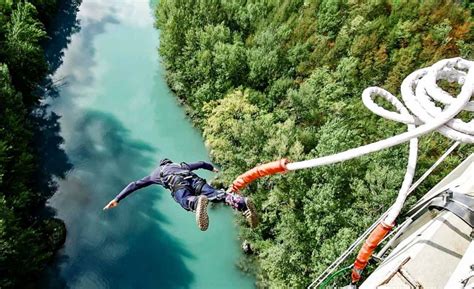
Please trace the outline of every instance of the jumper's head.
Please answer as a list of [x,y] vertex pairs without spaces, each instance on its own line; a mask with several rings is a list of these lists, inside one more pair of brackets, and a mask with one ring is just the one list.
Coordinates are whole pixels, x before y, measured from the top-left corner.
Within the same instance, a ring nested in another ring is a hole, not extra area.
[[161,166],[172,163],[173,162],[169,159],[167,158],[163,158],[165,159],[160,160],[160,166]]

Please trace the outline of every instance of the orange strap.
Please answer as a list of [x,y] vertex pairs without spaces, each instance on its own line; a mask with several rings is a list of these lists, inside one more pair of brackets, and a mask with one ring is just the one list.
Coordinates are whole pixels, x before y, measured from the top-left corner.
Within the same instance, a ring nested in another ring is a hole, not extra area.
[[377,246],[383,239],[387,234],[393,227],[393,226],[385,224],[384,222],[381,222],[369,236],[360,250],[354,263],[352,271],[352,282],[354,283],[358,282],[361,277],[361,272],[366,266],[373,252]]
[[257,166],[241,175],[236,178],[232,184],[230,189],[234,192],[238,192],[245,187],[254,180],[268,175],[272,175],[278,173],[282,173],[287,171],[286,165],[289,161],[286,159],[280,159],[282,160],[275,161]]

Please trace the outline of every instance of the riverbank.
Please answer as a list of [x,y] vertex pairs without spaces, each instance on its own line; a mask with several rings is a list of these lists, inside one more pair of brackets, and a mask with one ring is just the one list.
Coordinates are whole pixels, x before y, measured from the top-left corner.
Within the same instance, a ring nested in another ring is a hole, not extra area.
[[[53,177],[61,175],[46,170],[42,165],[38,143],[40,134],[46,133],[48,120],[42,118],[41,113],[36,107],[44,96],[44,91],[37,88],[43,83],[49,68],[45,60],[42,44],[47,39],[45,28],[59,11],[58,1],[52,0],[41,1],[16,2],[8,1],[0,4],[0,80],[0,232],[0,288],[37,288],[37,281],[47,264],[53,260],[55,252],[61,247],[66,235],[66,230],[62,221],[52,217],[53,213],[44,211],[46,200],[55,192]],[[59,146],[60,138],[50,143],[50,150],[61,150]]]
[[[375,85],[383,87],[394,94],[398,94],[402,79],[414,70],[431,65],[440,59],[459,56],[473,60],[472,10],[468,3],[448,2],[389,1],[376,3],[337,1],[272,1],[266,2],[248,1],[243,4],[209,1],[179,3],[171,0],[161,0],[157,12],[157,26],[161,31],[160,53],[164,59],[169,85],[192,111],[193,122],[201,128],[213,160],[222,167],[221,183],[229,184],[239,175],[258,164],[283,158],[298,161],[336,153],[389,137],[403,131],[405,127],[379,119],[364,108],[360,97],[364,88]],[[344,251],[393,201],[401,184],[406,165],[407,147],[403,145],[345,163],[265,178],[254,183],[242,192],[253,197],[261,214],[261,224],[254,232],[242,226],[240,234],[254,245],[258,286],[264,288],[304,288]],[[434,134],[420,140],[419,171],[425,171],[449,146],[449,141]],[[467,144],[448,158],[447,162],[417,189],[422,193],[435,184],[473,150]]]

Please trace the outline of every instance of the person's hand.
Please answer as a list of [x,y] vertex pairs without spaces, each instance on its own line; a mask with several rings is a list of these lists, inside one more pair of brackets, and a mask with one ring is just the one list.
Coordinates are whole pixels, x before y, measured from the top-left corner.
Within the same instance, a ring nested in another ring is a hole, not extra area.
[[105,210],[119,206],[118,205],[118,201],[115,199],[112,200],[102,209]]
[[213,172],[217,173],[220,171],[218,169],[214,167],[213,170]]

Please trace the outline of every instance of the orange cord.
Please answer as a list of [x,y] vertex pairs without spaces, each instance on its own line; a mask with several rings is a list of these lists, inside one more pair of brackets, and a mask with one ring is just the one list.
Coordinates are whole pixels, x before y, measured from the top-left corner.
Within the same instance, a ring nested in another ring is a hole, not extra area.
[[393,227],[393,225],[388,225],[383,222],[381,222],[372,232],[364,243],[359,252],[353,266],[352,273],[352,282],[355,283],[359,281],[361,277],[362,270],[366,267],[369,260],[373,252],[377,246],[383,239],[387,234]]
[[286,159],[279,160],[257,166],[241,175],[236,178],[232,184],[230,189],[234,192],[238,192],[256,179],[269,175],[272,175],[278,173],[283,173],[287,171],[286,165],[289,161]]

